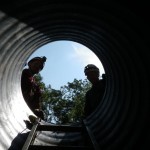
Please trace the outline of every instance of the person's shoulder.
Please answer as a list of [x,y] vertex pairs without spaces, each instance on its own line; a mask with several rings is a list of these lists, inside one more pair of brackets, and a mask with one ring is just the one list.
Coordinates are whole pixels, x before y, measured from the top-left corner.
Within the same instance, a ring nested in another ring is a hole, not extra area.
[[27,68],[25,68],[22,72],[23,75],[31,75],[31,73],[29,69]]
[[103,89],[105,89],[106,83],[104,79],[100,79],[102,80],[99,80],[99,87]]
[[102,79],[100,79],[99,82],[99,86],[101,87],[105,86],[105,81]]
[[103,79],[100,79],[98,82],[99,86],[100,85],[103,83]]

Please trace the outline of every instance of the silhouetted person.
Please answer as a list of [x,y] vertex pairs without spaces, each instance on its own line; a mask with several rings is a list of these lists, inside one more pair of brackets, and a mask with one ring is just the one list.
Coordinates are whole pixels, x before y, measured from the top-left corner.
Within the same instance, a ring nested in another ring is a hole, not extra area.
[[46,60],[46,59],[45,55],[44,57],[36,57],[32,59],[28,62],[28,68],[25,68],[22,73],[21,82],[22,93],[25,100],[29,107],[33,112],[35,115],[44,120],[44,114],[40,107],[41,107],[40,104],[41,90],[39,86],[36,82],[34,76],[35,75],[39,73],[43,68],[45,64]]
[[96,108],[98,106],[102,99],[104,94],[105,88],[105,74],[102,75],[103,79],[99,79],[100,74],[99,70],[96,66],[92,64],[88,64],[85,68],[84,71],[85,75],[86,75],[88,80],[91,82],[92,86],[90,90],[88,91],[87,92],[85,98],[85,104],[84,113],[85,117],[89,116]]

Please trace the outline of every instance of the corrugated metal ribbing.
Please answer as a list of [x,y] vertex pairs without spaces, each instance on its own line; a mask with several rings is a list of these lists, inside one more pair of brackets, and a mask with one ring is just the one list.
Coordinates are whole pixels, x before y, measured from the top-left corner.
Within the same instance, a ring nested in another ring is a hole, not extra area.
[[[0,133],[2,139],[0,149],[4,150],[9,148],[13,140],[25,127],[23,121],[31,112],[26,105],[23,100],[20,87],[20,82],[21,72],[26,60],[38,48],[53,41],[62,40],[69,40],[81,43],[89,48],[98,56],[102,63],[106,72],[107,82],[106,90],[103,100],[92,115],[86,121],[88,126],[91,130],[97,142],[102,150],[117,150],[115,149],[128,150],[139,149],[143,150],[150,149],[149,142],[150,138],[149,123],[150,108],[149,97],[149,87],[150,83],[149,74],[149,35],[150,31],[148,27],[149,25],[147,20],[148,14],[147,4],[138,3],[134,4],[126,2],[118,3],[107,1],[81,1],[83,2],[63,0],[62,1],[52,0],[28,0],[24,1],[18,0],[14,0],[8,3],[0,5],[0,91]],[[77,134],[62,136],[57,135],[58,141],[63,137],[67,139],[76,140],[81,137]],[[42,144],[48,142],[50,138],[53,138],[52,133],[47,136],[44,132],[40,140]],[[144,8],[144,11],[136,11]]]

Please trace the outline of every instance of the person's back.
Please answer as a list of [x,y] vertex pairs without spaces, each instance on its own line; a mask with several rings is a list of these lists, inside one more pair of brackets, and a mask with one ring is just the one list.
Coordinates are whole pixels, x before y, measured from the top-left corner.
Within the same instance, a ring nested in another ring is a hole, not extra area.
[[32,59],[28,62],[28,68],[27,68],[22,71],[21,84],[22,93],[24,98],[26,102],[30,108],[35,114],[36,115],[42,118],[43,120],[44,118],[43,112],[40,109],[40,102],[41,92],[40,88],[36,82],[35,83],[34,75],[37,74],[43,69],[45,61],[46,61],[46,57],[36,57]]
[[39,89],[38,85],[36,85],[33,75],[30,71],[30,69],[24,69],[22,73],[22,78],[21,83],[22,93],[25,100],[28,105],[32,110],[40,108],[39,107],[39,99],[41,95],[40,88]]
[[86,96],[85,111],[85,115],[87,116],[91,114],[96,108],[100,102],[103,97],[104,93],[104,89],[105,91],[103,84],[102,86],[103,82],[100,80],[96,83],[98,84],[93,85],[89,91],[87,91]]
[[85,98],[85,104],[84,113],[85,117],[89,116],[96,108],[98,106],[102,99],[104,94],[105,88],[105,79],[101,79],[100,81],[99,76],[99,70],[95,65],[91,64],[90,64],[86,66],[84,71],[86,76],[87,76],[87,78],[92,84],[91,90],[87,91]]

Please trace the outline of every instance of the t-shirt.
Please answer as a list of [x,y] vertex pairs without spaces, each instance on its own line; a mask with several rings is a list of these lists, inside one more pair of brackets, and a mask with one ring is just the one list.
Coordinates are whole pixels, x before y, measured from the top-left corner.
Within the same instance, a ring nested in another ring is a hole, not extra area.
[[21,87],[23,96],[26,102],[30,108],[31,109],[34,111],[34,109],[39,109],[39,99],[41,95],[41,92],[39,87],[36,83],[34,77],[32,73],[29,69],[24,69],[22,73],[21,82]]

